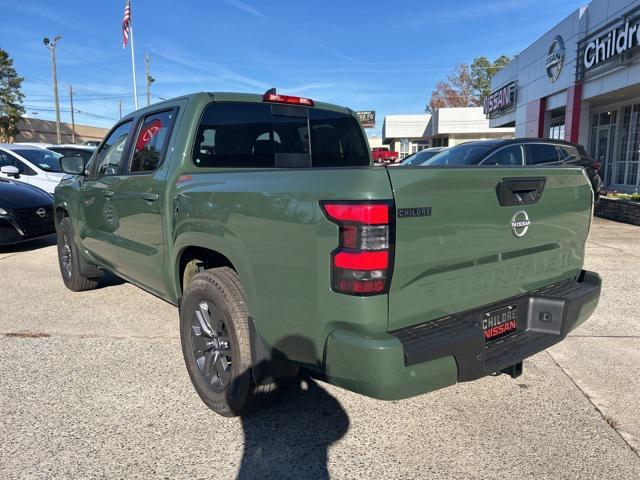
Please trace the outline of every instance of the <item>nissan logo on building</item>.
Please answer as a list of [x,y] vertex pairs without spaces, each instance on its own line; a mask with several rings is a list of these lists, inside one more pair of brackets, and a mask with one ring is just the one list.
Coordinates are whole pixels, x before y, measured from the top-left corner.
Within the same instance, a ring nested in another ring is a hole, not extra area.
[[549,79],[552,83],[557,80],[563,68],[565,57],[565,45],[562,37],[558,34],[554,39],[549,49],[545,64],[547,75]]
[[531,223],[528,214],[524,211],[517,211],[513,216],[511,220],[511,226],[513,234],[517,237],[522,237],[526,234]]

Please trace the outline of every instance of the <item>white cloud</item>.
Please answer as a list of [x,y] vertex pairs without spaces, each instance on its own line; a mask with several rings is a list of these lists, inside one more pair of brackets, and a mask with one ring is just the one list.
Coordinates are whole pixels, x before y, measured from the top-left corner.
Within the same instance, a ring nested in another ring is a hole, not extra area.
[[267,18],[263,14],[254,8],[247,4],[239,0],[224,0],[224,2],[231,6],[232,6],[252,15],[261,18]]

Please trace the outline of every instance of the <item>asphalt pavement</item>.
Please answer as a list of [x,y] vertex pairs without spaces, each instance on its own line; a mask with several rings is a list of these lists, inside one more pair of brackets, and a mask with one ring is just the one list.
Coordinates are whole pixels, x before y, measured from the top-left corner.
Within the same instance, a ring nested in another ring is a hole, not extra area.
[[385,402],[367,398],[315,380],[302,378],[288,384],[273,404],[246,420],[222,418],[205,408],[190,384],[180,351],[176,308],[110,275],[98,290],[75,294],[65,289],[58,270],[55,245],[47,239],[0,251],[0,478],[266,478],[318,479],[527,478],[640,478],[640,228],[596,219],[588,242],[586,268],[602,273],[605,288],[595,315],[564,342],[527,360],[521,378],[491,377],[403,401]]

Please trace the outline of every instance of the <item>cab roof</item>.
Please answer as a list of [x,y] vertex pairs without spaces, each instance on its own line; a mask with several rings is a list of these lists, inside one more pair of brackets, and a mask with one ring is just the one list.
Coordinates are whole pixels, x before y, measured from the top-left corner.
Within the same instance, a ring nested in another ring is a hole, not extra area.
[[[243,93],[233,92],[197,92],[161,101],[150,106],[141,108],[128,114],[123,118],[139,114],[139,113],[154,110],[164,105],[170,105],[181,100],[186,100],[190,102],[195,101],[203,101],[203,99],[208,99],[208,102],[235,102],[258,103],[270,103],[263,100],[264,94]],[[334,104],[322,102],[312,99],[315,103],[315,107],[300,106],[306,108],[319,108],[349,114],[354,114],[354,111],[348,108]],[[284,96],[288,92],[282,92]]]

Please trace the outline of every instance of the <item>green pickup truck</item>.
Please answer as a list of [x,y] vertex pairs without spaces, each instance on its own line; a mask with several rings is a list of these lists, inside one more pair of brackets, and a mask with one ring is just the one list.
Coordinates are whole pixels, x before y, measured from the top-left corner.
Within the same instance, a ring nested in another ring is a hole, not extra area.
[[194,387],[207,406],[224,416],[243,415],[258,406],[274,391],[279,381],[292,376],[302,367],[333,384],[379,399],[402,399],[499,372],[519,376],[524,359],[556,343],[592,315],[599,299],[601,284],[598,274],[583,270],[584,250],[593,212],[593,192],[582,168],[473,166],[469,167],[373,167],[365,135],[355,113],[347,108],[269,91],[265,94],[200,93],[169,100],[135,112],[122,119],[106,137],[87,166],[80,157],[62,157],[61,164],[68,176],[54,192],[60,270],[66,286],[74,292],[96,288],[103,271],[109,271],[179,307],[181,341],[186,366]]

